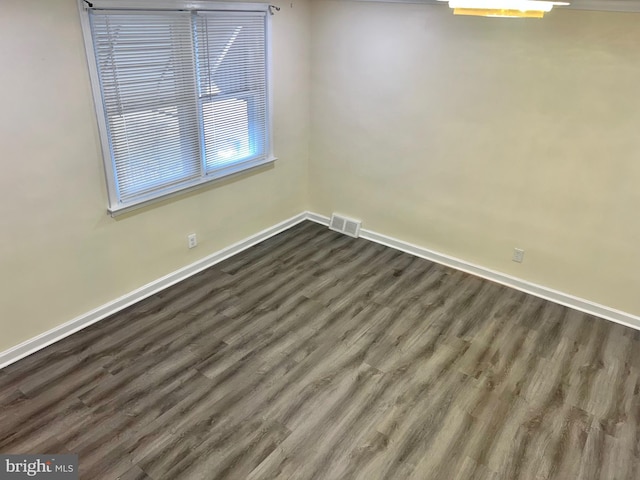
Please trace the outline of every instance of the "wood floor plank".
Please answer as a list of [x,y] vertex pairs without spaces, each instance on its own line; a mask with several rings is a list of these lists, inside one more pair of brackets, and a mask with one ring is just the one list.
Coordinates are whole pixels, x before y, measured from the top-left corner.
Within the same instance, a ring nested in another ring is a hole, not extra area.
[[78,453],[81,478],[139,480],[212,479],[285,479],[636,480],[640,474],[640,332],[615,324],[365,240],[343,236],[306,221],[0,371],[0,453]]
[[118,480],[150,480],[150,478],[139,466],[135,465],[122,475],[118,477]]

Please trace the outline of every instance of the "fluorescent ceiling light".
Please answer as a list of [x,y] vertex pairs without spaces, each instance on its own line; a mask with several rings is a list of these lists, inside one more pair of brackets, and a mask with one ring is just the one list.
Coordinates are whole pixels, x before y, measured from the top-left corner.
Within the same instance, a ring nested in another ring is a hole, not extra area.
[[565,2],[560,2],[540,0],[448,0],[449,7],[454,10],[454,14],[496,17],[525,18],[542,18],[546,12],[551,11],[554,6],[565,6],[570,4]]

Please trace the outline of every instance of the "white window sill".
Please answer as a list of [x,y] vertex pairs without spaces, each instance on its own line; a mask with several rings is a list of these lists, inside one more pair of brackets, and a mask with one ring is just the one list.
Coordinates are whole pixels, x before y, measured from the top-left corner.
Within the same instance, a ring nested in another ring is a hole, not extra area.
[[113,217],[121,215],[185,193],[190,192],[209,184],[261,167],[274,163],[278,158],[274,156],[270,156],[262,160],[236,164],[216,171],[199,180],[195,183],[185,186],[181,185],[160,194],[155,193],[150,194],[149,198],[144,198],[123,205],[115,206],[108,208],[108,213]]

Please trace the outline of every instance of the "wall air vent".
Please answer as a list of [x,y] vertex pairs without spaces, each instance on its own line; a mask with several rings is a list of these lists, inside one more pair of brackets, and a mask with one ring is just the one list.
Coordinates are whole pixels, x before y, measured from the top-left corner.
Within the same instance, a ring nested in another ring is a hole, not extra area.
[[348,218],[334,213],[331,217],[329,227],[330,229],[347,235],[358,239],[361,225],[361,221]]

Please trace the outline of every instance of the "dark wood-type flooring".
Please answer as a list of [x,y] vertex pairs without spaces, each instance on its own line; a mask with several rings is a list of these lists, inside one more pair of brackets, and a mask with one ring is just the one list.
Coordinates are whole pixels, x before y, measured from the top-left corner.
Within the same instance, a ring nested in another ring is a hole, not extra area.
[[0,453],[78,453],[82,479],[357,479],[562,479],[640,479],[640,336],[638,332],[364,240],[342,236],[314,223],[306,222],[0,371]]

